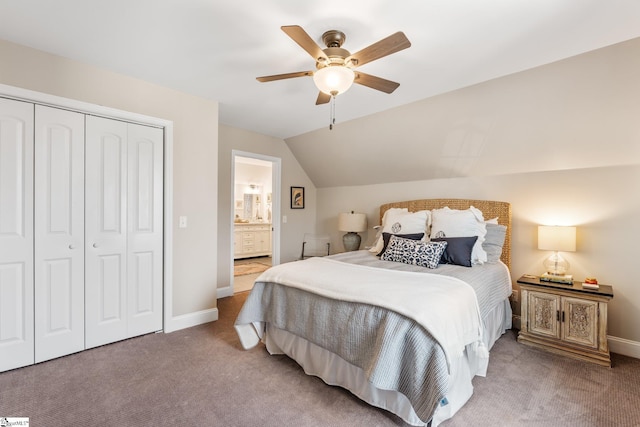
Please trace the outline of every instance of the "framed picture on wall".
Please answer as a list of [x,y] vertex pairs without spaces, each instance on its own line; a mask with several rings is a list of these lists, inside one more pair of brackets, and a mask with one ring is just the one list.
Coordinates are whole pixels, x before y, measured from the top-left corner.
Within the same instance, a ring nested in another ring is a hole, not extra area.
[[299,187],[291,186],[291,209],[304,209],[305,205],[304,194],[304,187]]

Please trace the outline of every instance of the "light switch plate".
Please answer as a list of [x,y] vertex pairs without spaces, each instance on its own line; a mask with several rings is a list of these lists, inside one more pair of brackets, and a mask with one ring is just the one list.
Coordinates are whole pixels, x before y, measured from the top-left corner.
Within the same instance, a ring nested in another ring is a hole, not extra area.
[[179,228],[186,228],[187,226],[187,217],[185,216],[180,216],[179,219]]

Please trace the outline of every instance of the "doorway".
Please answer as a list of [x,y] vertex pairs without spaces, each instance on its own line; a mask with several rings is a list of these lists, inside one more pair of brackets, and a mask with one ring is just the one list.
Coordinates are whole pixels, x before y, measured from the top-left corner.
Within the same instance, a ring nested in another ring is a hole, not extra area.
[[280,197],[280,159],[254,153],[234,151],[232,153],[232,205],[231,238],[233,242],[231,246],[232,260],[230,280],[233,293],[247,291],[251,289],[255,280],[264,270],[279,263]]

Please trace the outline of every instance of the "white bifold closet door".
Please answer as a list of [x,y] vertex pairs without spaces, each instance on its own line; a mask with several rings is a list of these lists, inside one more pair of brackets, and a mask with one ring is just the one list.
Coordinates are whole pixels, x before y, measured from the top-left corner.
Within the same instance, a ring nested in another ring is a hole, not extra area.
[[33,272],[33,126],[34,108],[33,104],[0,98],[0,372],[34,363]]
[[59,109],[35,105],[35,116],[34,228],[35,238],[34,256],[35,300],[35,363],[84,350],[84,137],[85,114]]
[[163,213],[163,129],[88,116],[86,136],[85,225],[85,328],[85,347],[89,348],[162,329]]

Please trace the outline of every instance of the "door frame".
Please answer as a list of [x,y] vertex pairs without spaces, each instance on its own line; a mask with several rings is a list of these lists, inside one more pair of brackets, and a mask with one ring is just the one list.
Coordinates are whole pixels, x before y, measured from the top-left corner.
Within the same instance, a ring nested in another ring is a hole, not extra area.
[[[229,287],[230,292],[228,296],[233,295],[234,279],[234,225],[235,203],[235,171],[236,157],[252,158],[272,163],[272,249],[272,265],[278,265],[280,262],[280,232],[281,228],[280,219],[281,197],[281,158],[233,149],[231,153],[231,175],[230,210],[230,218],[229,229],[230,243],[229,247],[230,255],[230,261],[229,270],[230,274]],[[222,296],[218,294],[218,299]]]
[[126,121],[132,123],[162,128],[164,139],[164,211],[163,238],[164,242],[163,253],[164,260],[163,265],[163,330],[168,333],[185,327],[183,323],[173,317],[173,232],[172,228],[173,220],[173,125],[172,121],[121,110],[71,99],[7,85],[0,83],[0,96],[8,98],[56,108],[67,109],[85,114]]

